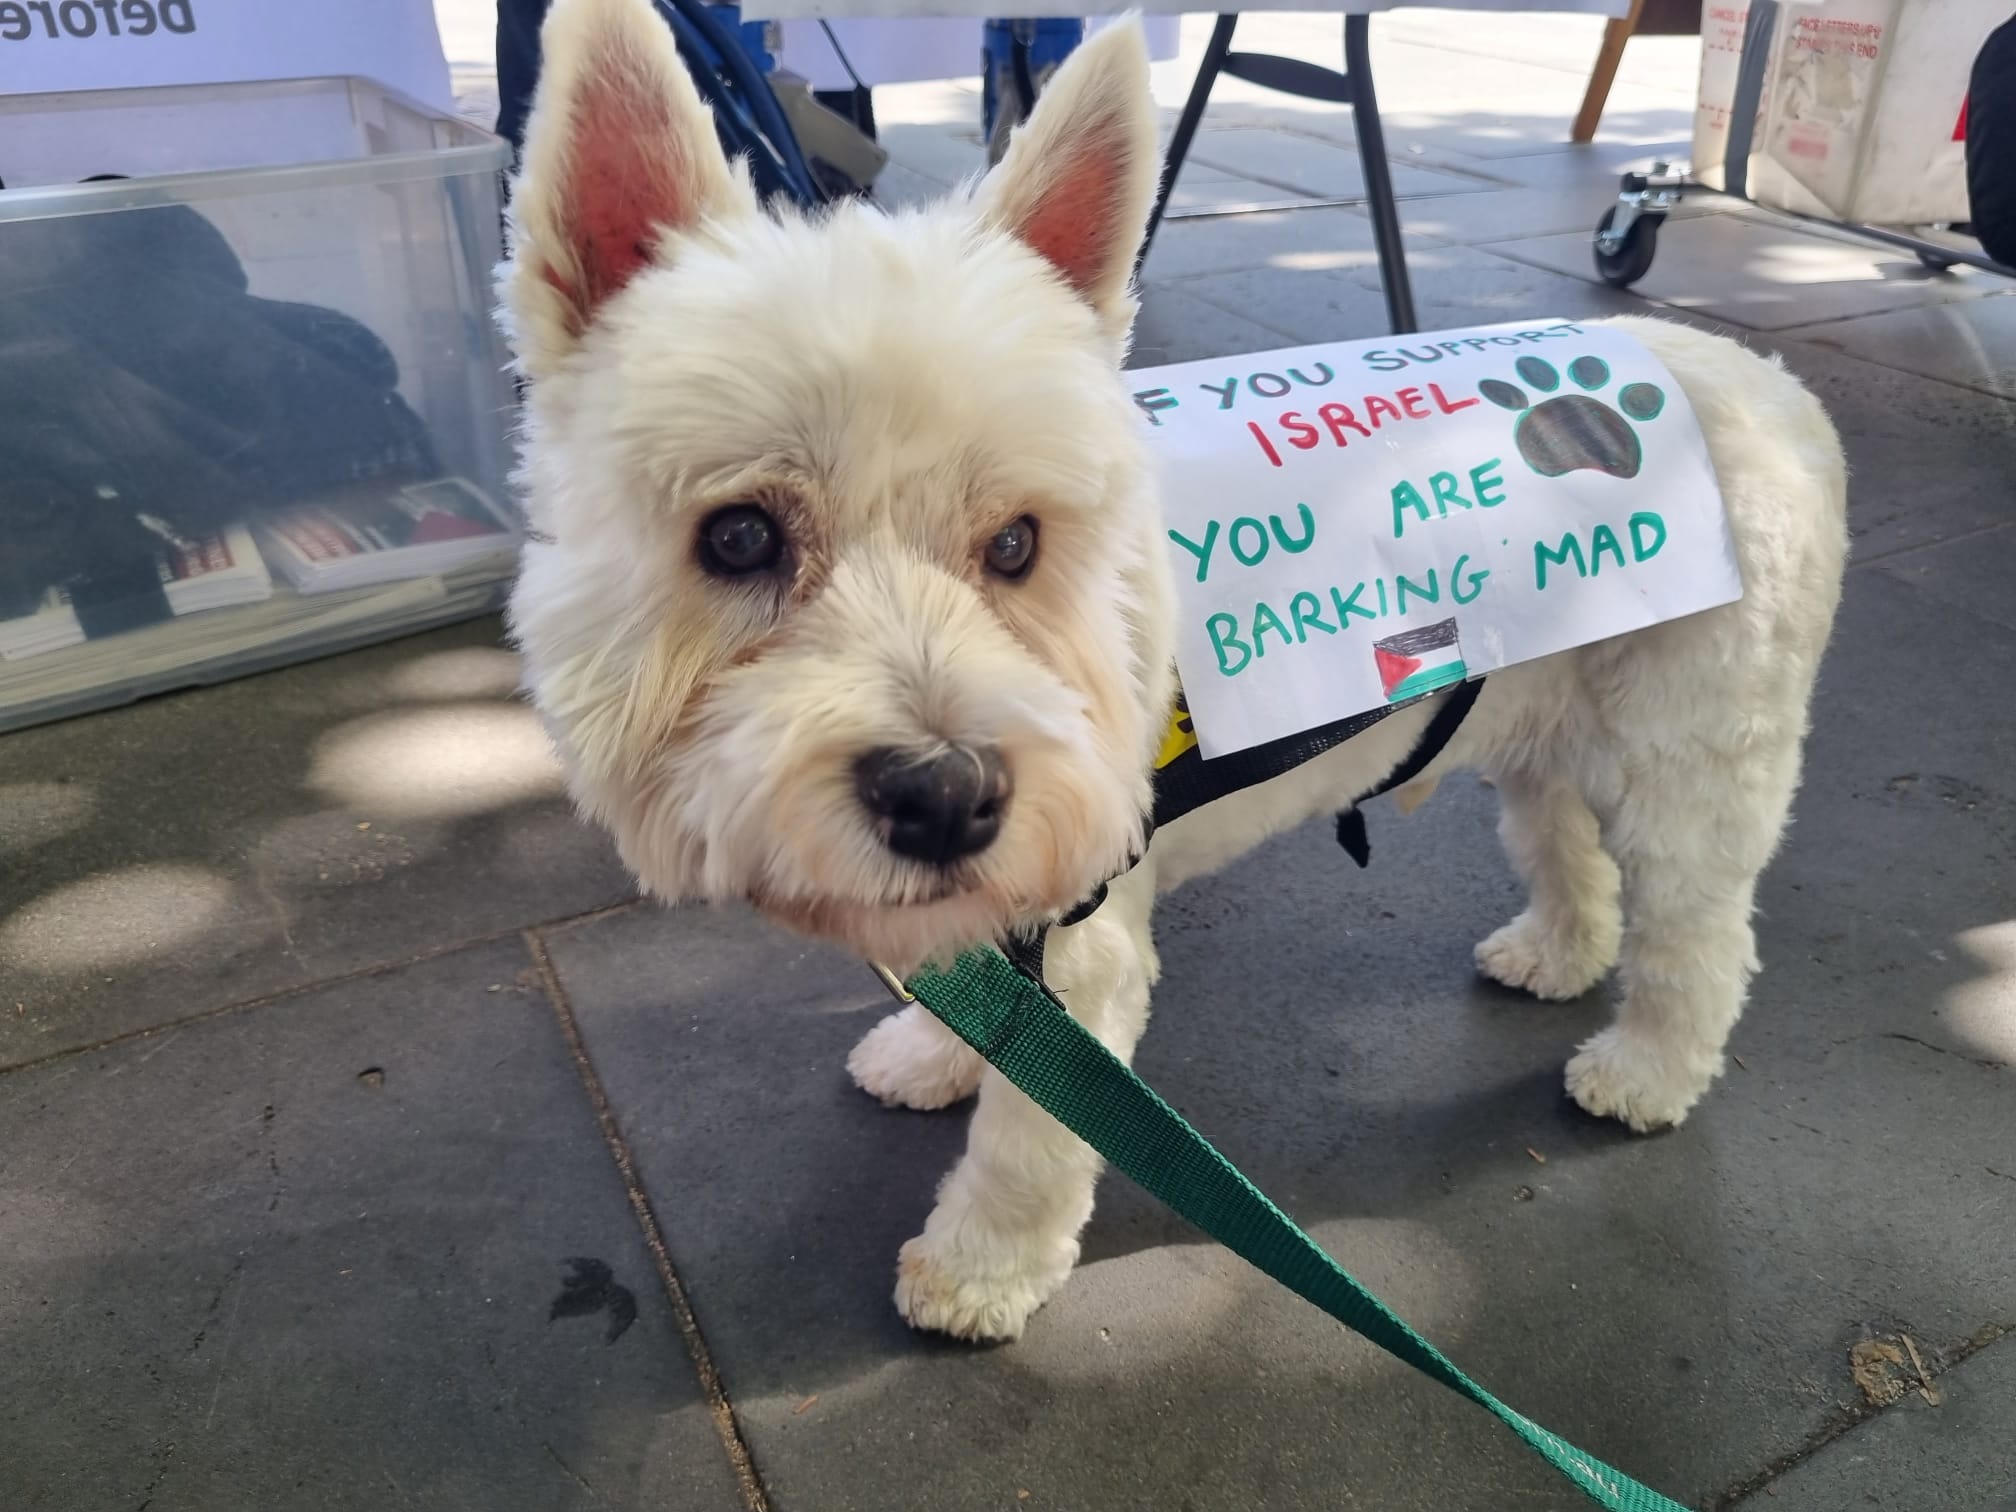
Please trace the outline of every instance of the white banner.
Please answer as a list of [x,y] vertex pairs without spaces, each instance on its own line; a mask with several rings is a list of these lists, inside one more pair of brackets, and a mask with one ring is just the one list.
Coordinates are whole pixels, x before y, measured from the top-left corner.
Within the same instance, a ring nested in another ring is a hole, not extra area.
[[1180,595],[1177,664],[1204,757],[1221,756],[1505,667],[1731,602],[1743,593],[1718,487],[1696,419],[1679,385],[1643,347],[1614,329],[1557,321],[1532,322],[1310,347],[1131,371],[1127,376],[1162,469],[1166,540]]
[[0,95],[344,75],[366,76],[450,114],[455,102],[430,0],[0,0]]
[[[1150,15],[1176,15],[1199,12],[1198,0],[1081,0],[1060,6],[1057,0],[746,0],[742,14],[750,20],[771,18],[914,17],[1036,18],[1061,15],[1106,16],[1135,11]],[[1268,0],[1264,10],[1341,14],[1371,14],[1404,7],[1497,12],[1569,12],[1621,17],[1630,9],[1630,0]]]
[[[814,89],[843,90],[853,83],[846,64],[868,85],[976,77],[981,71],[983,35],[980,19],[964,18],[861,19],[833,21],[831,38],[817,20],[783,21],[780,66],[807,79]],[[1147,18],[1145,25],[1152,61],[1175,58],[1180,50],[1180,18],[1172,15]],[[980,122],[977,100],[969,125],[977,132]],[[1094,18],[1092,29],[1106,23]]]

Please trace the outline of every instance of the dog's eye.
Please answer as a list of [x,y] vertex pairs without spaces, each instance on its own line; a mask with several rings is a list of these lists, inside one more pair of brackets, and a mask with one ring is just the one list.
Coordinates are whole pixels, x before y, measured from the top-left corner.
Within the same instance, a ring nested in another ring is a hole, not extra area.
[[739,504],[717,510],[702,523],[698,547],[703,565],[711,572],[725,576],[740,576],[774,567],[781,555],[784,542],[783,532],[768,513],[755,505]]
[[997,532],[989,541],[984,553],[985,564],[989,570],[1002,577],[1012,579],[1020,578],[1028,572],[1035,557],[1037,541],[1037,523],[1032,517],[1024,516]]

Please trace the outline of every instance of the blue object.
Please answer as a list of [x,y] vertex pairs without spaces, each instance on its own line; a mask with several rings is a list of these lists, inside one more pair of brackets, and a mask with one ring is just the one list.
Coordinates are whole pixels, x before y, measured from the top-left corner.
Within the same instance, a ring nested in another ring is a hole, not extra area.
[[[705,0],[651,0],[654,7],[671,32],[702,98],[712,111],[724,151],[732,158],[746,158],[757,190],[766,200],[781,195],[809,209],[828,199],[815,177],[767,80],[777,66],[772,23],[742,21],[739,4],[712,5]],[[498,0],[497,50],[500,102],[498,133],[519,146],[533,90],[542,65],[539,31],[551,0]]]
[[[704,102],[712,109],[724,150],[732,158],[746,158],[758,193],[766,200],[781,194],[808,208],[824,203],[827,197],[815,179],[762,68],[744,45],[743,34],[751,24],[740,22],[739,7],[708,5],[699,0],[653,0],[654,7],[671,31]],[[728,14],[737,20],[734,28],[727,24]]]
[[774,23],[762,21],[743,21],[739,4],[711,3],[707,7],[740,43],[743,51],[760,73],[766,77],[776,70],[777,59],[770,46]]
[[1025,117],[1044,78],[1084,40],[1085,24],[1082,18],[987,19],[983,29],[983,135],[994,141],[997,119],[1005,106],[1010,114],[1010,127]]

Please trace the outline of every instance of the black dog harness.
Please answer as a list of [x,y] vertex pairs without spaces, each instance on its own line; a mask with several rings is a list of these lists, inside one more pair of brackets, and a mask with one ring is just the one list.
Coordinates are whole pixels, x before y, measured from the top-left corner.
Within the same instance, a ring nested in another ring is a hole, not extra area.
[[[1421,700],[1378,708],[1210,761],[1203,758],[1184,696],[1179,689],[1169,728],[1155,766],[1153,807],[1143,837],[1143,850],[1154,830],[1218,799],[1268,781],[1310,761]],[[1361,869],[1370,863],[1369,837],[1361,805],[1415,779],[1447,746],[1474,705],[1486,680],[1481,677],[1457,685],[1434,715],[1408,756],[1383,781],[1358,796],[1336,817],[1337,840]],[[1109,884],[1104,882],[1057,922],[1071,926],[1089,917],[1105,900]],[[1137,853],[1121,874],[1140,861]]]

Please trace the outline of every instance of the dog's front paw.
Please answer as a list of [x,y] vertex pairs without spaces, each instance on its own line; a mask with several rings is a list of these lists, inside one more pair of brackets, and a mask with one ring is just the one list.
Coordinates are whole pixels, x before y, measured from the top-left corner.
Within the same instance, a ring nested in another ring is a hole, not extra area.
[[1595,986],[1615,963],[1621,932],[1619,927],[1586,930],[1580,937],[1568,931],[1547,929],[1529,909],[1495,932],[1475,947],[1475,962],[1480,973],[1502,984],[1546,1000],[1559,1001],[1577,998]]
[[1653,1040],[1612,1026],[1591,1037],[1568,1063],[1565,1076],[1567,1092],[1583,1108],[1592,1114],[1619,1119],[1639,1134],[1679,1125],[1716,1076],[1720,1058],[1703,1068],[1696,1058],[1679,1054]]
[[1012,1341],[1020,1336],[1029,1317],[1062,1285],[1076,1262],[1079,1247],[1075,1238],[1045,1247],[1048,1253],[1020,1244],[979,1247],[947,1243],[928,1232],[907,1242],[900,1250],[895,1300],[899,1312],[912,1327],[972,1341]]
[[985,1066],[982,1058],[921,1006],[913,1004],[885,1018],[858,1043],[848,1058],[847,1069],[858,1086],[887,1105],[925,1111],[944,1108],[974,1094]]

